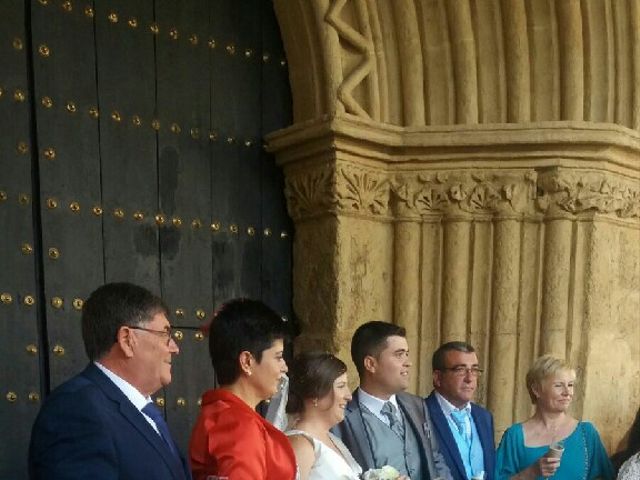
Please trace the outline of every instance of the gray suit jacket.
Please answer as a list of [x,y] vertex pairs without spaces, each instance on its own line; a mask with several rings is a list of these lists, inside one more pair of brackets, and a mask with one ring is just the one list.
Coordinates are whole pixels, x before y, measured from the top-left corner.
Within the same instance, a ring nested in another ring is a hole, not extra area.
[[[450,480],[452,476],[439,449],[436,438],[432,433],[432,424],[422,398],[411,394],[402,392],[396,395],[398,403],[408,421],[410,427],[418,438],[422,448],[420,452],[424,470],[429,472],[429,478],[433,480],[437,479]],[[332,429],[333,433],[341,438],[355,459],[365,471],[369,469],[380,467],[374,464],[373,454],[365,428],[359,402],[359,389],[355,389],[352,400],[346,406],[344,420]],[[415,480],[427,480],[425,479],[411,479]]]

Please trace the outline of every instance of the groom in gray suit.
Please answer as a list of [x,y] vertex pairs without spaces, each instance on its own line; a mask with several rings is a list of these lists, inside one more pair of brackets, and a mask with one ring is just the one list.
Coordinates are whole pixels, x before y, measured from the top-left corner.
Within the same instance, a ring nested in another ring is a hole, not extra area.
[[437,446],[435,436],[431,434],[431,423],[422,398],[403,392],[409,385],[409,369],[411,365],[405,329],[387,322],[373,321],[361,325],[354,334],[351,345],[351,356],[360,376],[360,385],[347,405],[344,420],[334,428],[334,433],[342,439],[356,460],[365,470],[390,465],[413,480],[450,479],[451,475]]

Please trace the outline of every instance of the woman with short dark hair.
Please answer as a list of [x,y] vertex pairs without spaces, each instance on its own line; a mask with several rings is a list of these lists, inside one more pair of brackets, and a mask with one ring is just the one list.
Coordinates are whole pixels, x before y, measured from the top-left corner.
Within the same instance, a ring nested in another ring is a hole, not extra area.
[[329,429],[343,420],[345,407],[351,396],[347,380],[346,365],[331,353],[304,353],[296,357],[290,372],[289,402],[286,411],[297,416],[293,429],[287,432],[296,456],[302,480],[357,480],[362,472],[361,468],[341,441],[330,433]]
[[287,336],[287,331],[281,317],[260,301],[237,299],[226,304],[214,315],[209,332],[209,351],[220,388],[206,392],[202,398],[202,408],[191,435],[190,454],[194,480],[203,480],[212,475],[234,479],[271,480],[293,480],[296,476],[296,463],[294,453],[284,434],[256,413],[255,408],[259,402],[270,398],[277,392],[283,374],[287,372],[287,366],[283,357],[284,340]]

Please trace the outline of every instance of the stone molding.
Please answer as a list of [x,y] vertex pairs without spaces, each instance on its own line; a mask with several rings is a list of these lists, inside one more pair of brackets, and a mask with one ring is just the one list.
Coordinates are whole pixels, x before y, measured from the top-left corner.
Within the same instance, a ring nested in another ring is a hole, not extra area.
[[426,168],[452,164],[459,160],[466,162],[475,160],[474,166],[489,167],[497,161],[501,161],[528,166],[532,160],[541,167],[558,165],[558,159],[562,159],[567,163],[572,160],[606,161],[626,169],[637,170],[640,151],[640,132],[613,124],[567,121],[514,124],[460,125],[406,128],[370,121],[347,114],[335,117],[325,116],[315,120],[297,124],[266,136],[267,150],[277,153],[277,162],[284,167],[310,159],[314,162],[321,160],[334,160],[337,151],[355,155],[359,163],[365,160],[377,165],[382,163],[399,164],[398,168],[410,169],[413,164]]
[[[285,190],[290,215],[297,221],[324,215],[355,215],[384,220],[422,217],[434,215],[490,215],[537,218],[543,215],[578,215],[591,212],[623,219],[640,218],[640,135],[633,131],[612,125],[560,124],[565,130],[549,130],[547,126],[529,126],[517,128],[511,125],[467,128],[456,128],[401,132],[383,125],[377,130],[369,123],[342,118],[307,125],[302,131],[298,126],[269,137],[269,148],[277,153],[286,175]],[[315,146],[308,149],[298,148],[304,141]],[[314,157],[322,159],[316,163],[307,161]]]

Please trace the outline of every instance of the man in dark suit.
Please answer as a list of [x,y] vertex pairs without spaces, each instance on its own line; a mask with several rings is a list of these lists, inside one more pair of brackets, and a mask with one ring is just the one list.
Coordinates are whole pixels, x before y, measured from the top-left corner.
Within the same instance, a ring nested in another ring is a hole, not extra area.
[[160,299],[144,288],[126,283],[111,283],[95,290],[84,304],[82,316],[82,333],[86,351],[91,363],[84,371],[55,389],[44,404],[33,426],[29,454],[29,474],[31,479],[55,479],[186,480],[191,478],[188,466],[173,441],[160,412],[151,402],[150,395],[171,382],[171,358],[180,351],[171,335],[167,308]]
[[374,321],[360,326],[352,338],[351,355],[360,377],[360,385],[346,407],[344,420],[334,428],[334,433],[342,439],[358,463],[366,470],[390,465],[414,480],[442,478],[447,479],[451,478],[433,436],[429,434],[430,424],[422,398],[403,392],[409,385],[409,370],[411,365],[404,328],[384,322]]
[[441,451],[455,480],[468,480],[472,478],[482,478],[489,480],[494,479],[495,452],[493,418],[489,411],[472,402],[481,372],[477,356],[473,347],[465,342],[448,342],[439,347],[433,355],[432,362],[434,390],[425,400],[434,428]]

